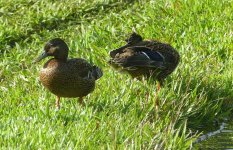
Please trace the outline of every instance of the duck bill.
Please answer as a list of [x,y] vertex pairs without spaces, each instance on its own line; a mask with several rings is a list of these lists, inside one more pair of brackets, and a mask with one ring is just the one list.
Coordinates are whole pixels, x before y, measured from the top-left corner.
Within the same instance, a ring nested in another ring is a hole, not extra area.
[[35,63],[40,61],[48,56],[46,52],[44,52],[34,61]]

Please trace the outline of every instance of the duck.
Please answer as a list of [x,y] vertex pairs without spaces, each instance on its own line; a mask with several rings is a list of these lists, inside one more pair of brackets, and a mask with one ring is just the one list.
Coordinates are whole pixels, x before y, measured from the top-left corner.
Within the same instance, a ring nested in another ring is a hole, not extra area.
[[103,73],[101,69],[98,67],[89,63],[89,62],[84,59],[80,58],[76,58],[68,59],[68,54],[69,50],[68,46],[65,41],[60,38],[55,38],[50,40],[45,44],[43,53],[34,61],[36,63],[47,57],[53,57],[44,64],[42,69],[41,69],[39,74],[39,78],[43,86],[56,96],[56,109],[60,109],[60,97],[74,98],[78,98],[79,103],[83,105],[83,97],[87,96],[90,93],[94,91],[95,87],[95,81],[102,77]]
[[177,50],[170,45],[156,40],[144,40],[142,36],[135,31],[133,31],[130,35],[125,41],[126,43],[125,45],[113,50],[109,52],[110,58],[109,63],[113,68],[122,72],[125,72],[131,75],[132,77],[140,80],[145,79],[150,79],[158,81],[157,86],[157,92],[164,84],[164,79],[168,76],[176,69],[178,65],[180,60],[180,56]]

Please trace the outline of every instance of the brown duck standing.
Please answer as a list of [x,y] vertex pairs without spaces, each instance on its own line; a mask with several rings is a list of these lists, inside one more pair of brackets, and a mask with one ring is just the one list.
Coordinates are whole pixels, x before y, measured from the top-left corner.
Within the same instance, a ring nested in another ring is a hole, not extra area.
[[47,42],[44,47],[44,52],[37,58],[35,62],[38,62],[43,59],[49,56],[55,57],[46,62],[40,72],[40,80],[45,87],[51,92],[57,96],[56,102],[56,106],[59,110],[60,106],[60,97],[78,97],[81,104],[82,102],[82,98],[87,95],[94,90],[95,86],[95,80],[99,79],[103,74],[100,68],[93,66],[83,59],[79,58],[67,59],[69,50],[67,44],[63,40],[59,38],[55,38]]
[[[158,41],[152,40],[144,40],[140,35],[135,32],[133,32],[128,39],[124,40],[128,43],[126,45],[114,50],[109,53],[111,58],[109,62],[111,66],[122,71],[128,72],[132,77],[140,79],[142,77],[151,78],[158,81],[157,89],[160,90],[160,86],[163,85],[164,79],[175,70],[179,62],[180,58],[179,54],[173,47],[168,44],[162,43]],[[158,100],[155,101],[156,105],[158,105]]]

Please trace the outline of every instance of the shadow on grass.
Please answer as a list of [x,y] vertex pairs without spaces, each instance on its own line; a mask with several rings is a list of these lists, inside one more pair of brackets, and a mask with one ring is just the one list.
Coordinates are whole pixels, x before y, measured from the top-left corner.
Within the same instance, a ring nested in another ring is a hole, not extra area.
[[[177,128],[187,119],[187,125],[189,129],[197,130],[201,128],[206,127],[206,129],[214,128],[219,125],[224,118],[231,117],[233,110],[233,96],[232,81],[230,78],[226,78],[222,77],[213,79],[207,79],[203,80],[201,76],[189,78],[191,77],[189,76],[185,77],[179,77],[177,81],[174,81],[174,79],[168,78],[166,82],[166,87],[162,94],[159,93],[160,101],[160,107],[158,111],[154,108],[153,104],[154,102],[154,98],[152,98],[150,104],[144,108],[137,109],[137,111],[142,111],[142,114],[148,113],[148,118],[150,122],[156,121],[156,119],[161,118],[166,118],[169,112],[171,121],[175,123]],[[129,109],[131,109],[130,105],[135,105],[131,103],[127,108],[127,109],[124,113]],[[156,84],[152,82],[148,84]],[[191,112],[188,110],[192,108]],[[173,84],[178,84],[177,86]]]
[[181,119],[181,120],[186,119],[188,119],[187,125],[190,129],[197,130],[201,129],[202,130],[211,130],[211,128],[214,128],[219,125],[224,118],[229,118],[233,110],[233,99],[232,80],[229,79],[231,78],[220,78],[201,80],[204,78],[199,77],[190,79],[186,78],[186,81],[182,82],[179,94],[190,93],[194,95],[187,98],[188,102],[191,98],[191,101],[198,101],[196,102],[195,102],[197,106],[193,112],[185,114]]
[[57,29],[61,30],[67,28],[67,26],[76,25],[78,25],[85,21],[87,21],[85,22],[91,21],[95,18],[97,18],[101,19],[102,17],[107,15],[114,11],[120,12],[124,10],[135,2],[137,0],[127,0],[123,2],[112,2],[108,4],[104,4],[104,3],[96,5],[93,7],[81,10],[82,11],[73,10],[73,12],[69,14],[66,18],[57,18],[55,15],[53,19],[51,19],[43,22],[41,21],[35,21],[40,23],[31,24],[33,28],[29,31],[25,33],[21,33],[13,36],[9,36],[5,38],[5,40],[0,42],[0,45],[10,45],[12,49],[14,47],[16,43],[23,41],[27,39],[27,42],[31,42],[30,36],[34,34],[40,34],[42,30],[46,30],[51,31]]

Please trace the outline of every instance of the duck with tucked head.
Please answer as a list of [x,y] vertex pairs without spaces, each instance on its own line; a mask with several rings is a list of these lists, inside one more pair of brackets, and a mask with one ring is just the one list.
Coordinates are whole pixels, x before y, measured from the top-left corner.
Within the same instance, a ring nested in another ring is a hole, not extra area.
[[110,54],[111,59],[110,59],[109,63],[115,68],[120,69],[129,73],[132,77],[139,78],[139,79],[143,76],[152,78],[159,81],[159,84],[163,84],[164,79],[170,74],[174,71],[178,64],[180,59],[179,53],[171,46],[169,44],[158,42],[160,41],[152,40],[143,40],[143,39],[140,35],[135,32],[133,32],[130,36],[130,37],[125,40],[127,43],[126,45],[119,48],[111,51]]
[[86,60],[79,58],[68,59],[68,53],[69,49],[67,45],[63,40],[59,38],[55,38],[47,42],[44,47],[44,51],[34,62],[38,62],[47,57],[52,56],[52,58],[45,63],[40,73],[40,80],[45,87],[51,92],[57,96],[56,101],[56,106],[59,110],[60,106],[60,97],[75,97],[79,98],[79,101],[82,105],[83,97],[87,95],[93,91],[95,87],[95,81],[100,78],[103,74],[101,69],[96,66],[94,66],[87,62]]
[[178,64],[180,59],[179,53],[171,46],[168,44],[164,43],[154,40],[145,40],[138,34],[134,31],[130,36],[130,37],[125,40],[127,43],[123,46],[110,52],[110,56],[111,58],[109,62],[111,66],[117,69],[130,74],[133,78],[141,79],[143,76],[147,78],[151,78],[158,81],[157,89],[159,90],[161,85],[164,83],[164,79],[174,71]]

